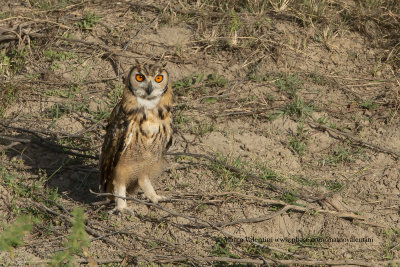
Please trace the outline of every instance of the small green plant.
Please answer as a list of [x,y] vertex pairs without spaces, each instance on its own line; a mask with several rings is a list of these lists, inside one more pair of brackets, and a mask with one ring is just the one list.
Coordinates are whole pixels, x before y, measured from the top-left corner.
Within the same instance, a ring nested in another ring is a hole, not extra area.
[[[198,74],[194,73],[184,78],[173,83],[174,92],[178,96],[185,96],[197,94],[203,94],[207,95],[210,89],[218,87],[225,87],[229,81],[221,75],[217,75],[216,73],[209,74],[205,80],[204,78],[204,74]],[[215,98],[211,100],[206,100],[203,102],[215,102],[216,100]]]
[[[261,247],[257,245],[253,244],[247,244],[245,248],[246,253],[250,254],[251,255],[256,255],[265,256],[270,255],[271,251],[268,247]],[[263,241],[259,240],[257,241],[260,243],[264,243]]]
[[336,27],[327,25],[321,30],[316,33],[314,39],[318,42],[322,43],[328,50],[331,50],[332,49],[331,42],[339,35],[339,31]]
[[77,23],[77,26],[85,30],[92,30],[95,25],[100,21],[101,16],[95,15],[97,14],[90,12],[92,11],[88,11],[83,20]]
[[299,11],[297,14],[302,20],[305,25],[309,25],[315,23],[321,22],[323,19],[326,10],[328,6],[329,1],[325,0],[305,0],[301,1],[296,1],[300,4],[297,7]]
[[60,198],[60,196],[58,192],[58,188],[57,187],[53,189],[51,188],[46,188],[46,190],[45,191],[47,200],[44,202],[48,202],[45,204],[52,205],[58,202]]
[[273,8],[276,12],[284,11],[288,6],[288,5],[290,2],[290,0],[269,0],[268,2]]
[[[8,188],[9,192],[13,193],[15,197],[32,198],[44,202],[44,203],[52,205],[58,201],[59,197],[57,188],[53,189],[44,187],[45,182],[52,176],[48,177],[43,171],[39,170],[39,179],[34,181],[33,183],[27,184],[25,180],[19,176],[6,170],[0,165],[0,181],[4,186]],[[35,214],[34,210],[17,205],[13,205],[12,208],[14,213],[29,212]],[[40,196],[45,196],[45,198],[39,197],[38,199],[37,192],[41,192]]]
[[383,230],[383,234],[385,237],[385,254],[384,258],[387,259],[393,259],[396,254],[396,251],[399,251],[400,249],[398,245],[399,244],[400,230],[400,229],[396,228],[388,228],[390,229],[385,229]]
[[50,10],[52,7],[51,3],[49,1],[41,0],[29,0],[30,5],[36,8],[43,10]]
[[97,122],[104,119],[109,117],[111,114],[111,109],[105,105],[99,105],[97,110],[96,111],[92,111],[87,109],[87,110],[92,116],[94,121]]
[[289,145],[293,150],[294,151],[299,155],[303,155],[307,149],[307,144],[304,142],[303,142],[301,138],[297,136],[294,136],[293,138],[292,136],[289,142]]
[[212,169],[222,180],[220,184],[221,188],[226,189],[233,189],[241,186],[243,182],[246,178],[246,176],[244,175],[237,174],[225,168],[226,167],[218,162],[214,162],[212,166]]
[[51,49],[47,50],[44,50],[43,53],[48,59],[52,61],[56,60],[63,61],[70,59],[77,58],[77,56],[75,53],[66,51],[55,51]]
[[30,5],[35,8],[42,10],[50,10],[53,8],[63,8],[71,4],[75,2],[71,0],[59,0],[55,1],[43,0],[29,0]]
[[296,190],[293,191],[287,191],[282,194],[281,199],[283,201],[289,204],[295,205],[297,200],[300,198],[297,195],[297,194]]
[[214,87],[212,86],[219,87],[226,87],[228,80],[221,75],[217,75],[216,73],[211,73],[213,74],[208,75],[206,81],[205,81],[207,86]]
[[208,133],[211,132],[215,131],[216,128],[214,124],[212,123],[203,122],[199,122],[199,123],[192,125],[191,129],[191,133],[195,135],[203,136]]
[[318,185],[318,183],[307,177],[300,175],[298,176],[293,176],[292,179],[298,183],[302,185],[309,186],[313,186]]
[[[235,158],[229,161],[228,158],[220,154],[217,154],[216,159],[210,167],[210,169],[216,173],[222,180],[220,186],[223,188],[231,188],[233,189],[241,186],[243,182],[247,177],[247,175],[251,175],[254,174],[264,180],[281,181],[283,177],[275,171],[271,169],[267,166],[265,162],[253,161],[247,161],[240,157]],[[231,165],[235,168],[241,172],[238,172],[228,169],[225,164]]]
[[23,48],[16,50],[11,50],[11,66],[13,70],[14,73],[18,73],[24,68],[25,64],[25,58],[27,54],[26,48],[24,46]]
[[10,84],[3,84],[5,85],[0,85],[0,117],[2,117],[4,116],[7,109],[10,106],[15,102],[16,96],[16,88],[14,87]]
[[[79,85],[71,84],[68,88],[67,90],[55,89],[50,90],[46,90],[44,93],[44,95],[49,96],[57,96],[70,99],[76,97],[79,92],[80,88],[80,86]],[[63,105],[65,109],[67,107]]]
[[307,138],[306,134],[308,133],[308,130],[304,129],[304,124],[301,122],[300,122],[297,127],[297,133],[293,136],[291,138],[289,142],[290,149],[291,147],[293,151],[294,151],[299,155],[303,155],[307,149],[307,144],[306,142]]
[[196,212],[198,213],[201,213],[205,211],[208,207],[208,205],[203,203],[199,204],[196,208]]
[[278,173],[271,169],[267,167],[263,166],[259,166],[259,167],[261,171],[260,177],[266,180],[278,181],[281,180],[281,179]]
[[0,251],[8,251],[12,253],[13,248],[24,244],[23,239],[24,235],[32,230],[33,224],[38,221],[29,216],[23,215],[24,216],[19,216],[13,224],[6,226],[0,236]]
[[217,102],[217,98],[215,97],[208,97],[204,99],[203,98],[202,103],[206,103],[213,104]]
[[322,116],[318,118],[317,121],[318,123],[322,124],[326,124],[328,121],[328,117],[326,116]]
[[9,17],[10,15],[10,13],[8,12],[0,12],[0,19],[5,19]]
[[29,188],[22,183],[21,180],[17,174],[11,173],[7,171],[0,165],[0,176],[1,180],[0,180],[3,185],[9,188],[9,190],[19,197],[31,197],[33,191],[38,188],[37,187],[36,185]]
[[18,50],[13,49],[7,52],[4,48],[0,53],[0,74],[8,75],[15,74],[21,71],[25,65],[25,57],[27,53],[26,54],[25,48],[22,48]]
[[338,129],[338,127],[336,123],[334,122],[330,122],[329,127],[333,129]]
[[333,180],[327,180],[329,181],[325,181],[325,187],[331,191],[332,191],[336,192],[341,190],[344,186],[344,184],[339,181]]
[[108,106],[111,108],[114,108],[120,100],[121,97],[123,93],[123,87],[118,84],[116,84],[114,89],[109,92],[108,95],[108,99],[110,99],[110,102]]
[[61,64],[58,62],[56,62],[54,63],[50,66],[50,69],[53,71],[55,71],[61,68]]
[[301,97],[296,96],[290,103],[288,103],[282,112],[282,114],[290,116],[295,116],[301,119],[305,118],[310,117],[313,111],[314,111],[314,107],[310,104],[306,103]]
[[187,77],[177,81],[173,83],[174,93],[179,96],[186,96],[192,90],[194,86],[198,87],[199,84],[203,81],[204,75],[202,74],[197,74],[193,73]]
[[66,114],[68,110],[67,110],[65,106],[60,104],[60,106],[57,102],[56,104],[52,106],[49,110],[47,115],[49,119],[50,118],[56,120],[60,118],[62,115]]
[[179,110],[174,117],[174,125],[179,129],[184,129],[187,124],[188,124],[189,120],[183,113],[182,110]]
[[266,92],[264,94],[265,99],[272,104],[276,99],[274,98],[276,97]]
[[229,28],[229,32],[232,33],[239,30],[242,26],[243,23],[240,21],[240,17],[237,14],[233,8],[231,11],[231,19],[230,23],[228,27]]
[[337,146],[333,148],[333,152],[331,156],[327,157],[324,161],[324,163],[335,165],[339,163],[349,162],[351,159],[353,154],[350,149],[342,146]]
[[287,93],[289,97],[289,98],[293,98],[296,96],[297,92],[301,90],[303,85],[303,84],[300,80],[297,75],[292,76],[291,74],[287,74],[282,76],[275,81],[275,85],[278,87],[279,91],[283,91]]
[[[210,167],[213,172],[216,173],[221,180],[220,186],[223,188],[237,188],[241,186],[243,182],[246,178],[246,175],[241,173],[241,174],[236,173],[226,168],[224,162],[225,164],[228,160],[227,158],[221,155],[217,155],[217,160],[214,161]],[[240,160],[242,159],[238,158],[232,162],[233,166],[240,169],[244,169],[244,167],[245,163]]]
[[279,90],[284,92],[289,96],[290,102],[285,106],[283,110],[279,110],[270,115],[269,118],[271,120],[275,119],[283,115],[295,116],[301,119],[311,116],[312,112],[314,111],[314,107],[310,104],[305,102],[297,93],[302,89],[303,84],[300,80],[297,75],[291,76],[293,75],[287,74],[282,76],[275,80],[275,84]]
[[380,105],[376,103],[375,103],[374,99],[369,99],[371,100],[367,100],[360,104],[360,107],[365,109],[372,110],[378,107]]
[[10,74],[11,62],[11,58],[7,55],[5,50],[2,50],[0,53],[0,73],[3,74],[8,75]]
[[78,265],[75,259],[75,255],[81,255],[85,248],[89,247],[89,241],[88,236],[85,230],[85,218],[83,209],[75,207],[72,213],[73,217],[71,231],[69,235],[65,244],[65,250],[57,253],[53,256],[51,262],[51,266],[76,266]]
[[51,90],[47,90],[42,94],[45,96],[54,96],[67,97],[67,96],[66,92],[59,90],[53,89]]
[[232,258],[239,258],[239,256],[231,252],[232,248],[229,244],[229,243],[225,238],[221,237],[217,237],[216,242],[211,251],[211,256],[229,257]]

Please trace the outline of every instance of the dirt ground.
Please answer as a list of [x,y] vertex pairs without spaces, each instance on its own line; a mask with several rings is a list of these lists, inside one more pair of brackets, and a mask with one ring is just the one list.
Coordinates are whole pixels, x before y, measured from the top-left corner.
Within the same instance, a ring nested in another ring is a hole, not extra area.
[[[0,10],[0,202],[0,262],[7,266],[81,265],[98,266],[155,266],[159,264],[203,265],[336,266],[400,266],[400,171],[398,163],[400,152],[399,110],[400,106],[400,3],[396,0],[333,0],[117,1],[27,0],[23,1],[4,1]],[[166,171],[153,182],[157,192],[170,198],[158,205],[151,205],[140,192],[128,201],[135,214],[109,215],[113,205],[101,203],[105,198],[98,195],[98,159],[108,117],[121,96],[124,75],[135,62],[166,62],[174,90],[174,142],[166,156]],[[79,223],[76,206],[84,211],[85,225]],[[23,230],[25,224],[32,228]]]

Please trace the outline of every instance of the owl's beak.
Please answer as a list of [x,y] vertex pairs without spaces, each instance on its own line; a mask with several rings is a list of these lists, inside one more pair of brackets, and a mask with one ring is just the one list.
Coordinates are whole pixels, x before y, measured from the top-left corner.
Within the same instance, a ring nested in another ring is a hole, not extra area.
[[147,94],[150,95],[151,94],[153,90],[152,84],[151,81],[148,85],[148,87],[146,89]]

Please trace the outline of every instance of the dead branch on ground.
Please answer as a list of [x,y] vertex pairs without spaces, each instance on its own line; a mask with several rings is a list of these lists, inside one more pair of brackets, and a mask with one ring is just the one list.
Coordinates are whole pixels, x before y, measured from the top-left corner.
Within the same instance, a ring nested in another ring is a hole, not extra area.
[[[61,218],[67,222],[72,224],[72,217],[68,212],[68,216],[57,212],[49,208],[41,203],[36,202],[30,199],[26,199],[26,201],[33,205],[35,207],[45,212]],[[103,235],[100,234],[95,230],[91,227],[87,225],[85,225],[85,231],[95,237],[99,237]],[[126,249],[119,244],[105,237],[102,237],[102,240],[106,241],[107,243],[111,244],[120,249],[123,251]]]
[[318,128],[323,129],[329,132],[337,134],[344,136],[352,141],[357,143],[365,147],[384,153],[389,154],[393,156],[397,159],[400,158],[400,153],[397,152],[391,149],[385,148],[381,146],[373,144],[374,143],[367,142],[356,137],[349,133],[344,132],[336,129],[331,128],[322,124],[312,121],[307,121],[313,126],[318,129]]
[[[180,217],[188,220],[198,225],[209,228],[217,230],[226,236],[237,239],[238,241],[241,237],[226,231],[220,227],[215,224],[205,220],[199,218],[174,211],[161,206],[158,204],[148,202],[140,200],[136,198],[128,197],[123,197],[109,193],[100,193],[94,192],[90,190],[91,193],[100,196],[112,196],[128,200],[131,200],[137,203],[145,205],[154,207],[176,217]],[[257,246],[262,248],[266,248],[286,255],[291,256],[298,258],[304,258],[304,257],[296,255],[292,253],[286,251],[279,248],[268,246],[255,241],[249,240],[249,242]]]

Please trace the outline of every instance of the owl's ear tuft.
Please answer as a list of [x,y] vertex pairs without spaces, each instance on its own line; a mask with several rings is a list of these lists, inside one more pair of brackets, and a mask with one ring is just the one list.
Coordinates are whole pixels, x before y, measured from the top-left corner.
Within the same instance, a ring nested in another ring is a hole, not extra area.
[[166,62],[162,64],[162,66],[164,69],[167,65],[167,62]]

